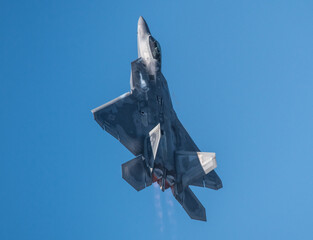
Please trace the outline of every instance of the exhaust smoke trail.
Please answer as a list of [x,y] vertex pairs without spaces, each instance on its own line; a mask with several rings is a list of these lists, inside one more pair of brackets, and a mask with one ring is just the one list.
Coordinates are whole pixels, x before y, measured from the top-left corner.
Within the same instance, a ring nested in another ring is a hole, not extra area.
[[175,214],[174,209],[173,194],[172,196],[171,191],[167,191],[165,192],[166,200],[167,214],[170,227],[171,230],[172,240],[176,240],[177,239],[176,222],[176,221],[175,217],[174,212]]
[[153,184],[154,190],[154,203],[157,214],[159,220],[160,228],[160,232],[163,232],[164,230],[163,212],[162,205],[161,206],[160,192],[159,185],[156,183]]
[[[177,236],[177,232],[176,225],[177,225],[175,217],[174,204],[173,197],[171,192],[170,189],[165,191],[165,199],[164,196],[162,201],[161,191],[159,185],[156,183],[153,184],[154,192],[154,204],[157,216],[157,222],[159,226],[159,229],[161,233],[168,232],[168,235],[170,235],[172,240],[174,240],[178,239]],[[165,226],[169,227],[165,229]]]

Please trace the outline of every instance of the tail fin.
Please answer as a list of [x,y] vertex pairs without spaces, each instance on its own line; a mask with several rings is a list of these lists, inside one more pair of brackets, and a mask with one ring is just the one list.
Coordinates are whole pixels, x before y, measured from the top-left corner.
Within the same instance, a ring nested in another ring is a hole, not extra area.
[[205,209],[201,203],[194,194],[189,187],[186,187],[183,192],[179,193],[181,194],[174,195],[176,199],[182,206],[190,217],[191,218],[197,220],[206,221],[206,213]]
[[138,191],[139,191],[152,184],[152,180],[149,174],[149,171],[145,164],[144,160],[141,154],[135,158],[123,164],[122,165],[122,177],[133,187]]
[[158,148],[161,137],[160,126],[160,124],[157,124],[149,133],[149,138],[153,155],[153,160],[155,160],[157,153]]
[[148,136],[145,139],[144,157],[145,157],[147,164],[150,168],[153,168],[155,159],[156,159],[161,138],[160,124],[158,124],[150,131]]

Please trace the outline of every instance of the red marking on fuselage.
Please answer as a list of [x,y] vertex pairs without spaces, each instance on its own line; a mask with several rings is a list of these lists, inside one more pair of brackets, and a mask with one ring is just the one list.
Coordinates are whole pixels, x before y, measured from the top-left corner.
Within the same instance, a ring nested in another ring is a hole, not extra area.
[[[161,188],[162,186],[162,177],[158,179],[155,175],[156,174],[153,174],[152,179],[153,184],[155,182],[157,182],[158,183]],[[173,190],[173,185],[172,187],[166,179],[165,178],[165,182],[164,186],[165,184],[164,188],[165,190],[169,188],[172,188],[172,192]]]
[[153,173],[153,175],[152,179],[153,183],[157,181],[158,179],[157,178]]

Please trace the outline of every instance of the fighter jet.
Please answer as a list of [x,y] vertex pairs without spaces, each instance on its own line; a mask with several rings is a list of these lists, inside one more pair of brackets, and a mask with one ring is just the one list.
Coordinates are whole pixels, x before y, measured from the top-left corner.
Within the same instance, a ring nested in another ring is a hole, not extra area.
[[181,123],[174,111],[167,82],[161,71],[161,48],[159,43],[151,34],[147,24],[143,17],[139,17],[137,33],[138,58],[131,63],[130,91],[103,105],[92,110],[95,119],[100,126],[124,145],[136,158],[122,164],[122,177],[134,188],[139,191],[155,182],[159,185],[162,191],[170,188],[174,196],[192,219],[206,221],[206,210],[191,190],[189,185],[210,188],[216,190],[222,188],[222,182],[214,170],[217,166],[215,152],[201,152]]

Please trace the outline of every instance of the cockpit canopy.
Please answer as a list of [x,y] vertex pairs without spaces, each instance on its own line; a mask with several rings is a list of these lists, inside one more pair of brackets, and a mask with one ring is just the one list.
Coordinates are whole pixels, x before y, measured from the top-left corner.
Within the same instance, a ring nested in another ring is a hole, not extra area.
[[159,43],[151,36],[149,36],[149,44],[150,48],[153,58],[159,61],[160,63],[161,61],[161,48]]

